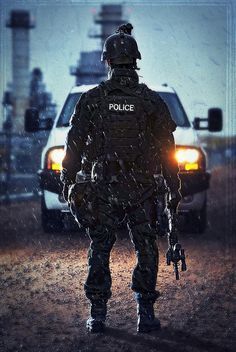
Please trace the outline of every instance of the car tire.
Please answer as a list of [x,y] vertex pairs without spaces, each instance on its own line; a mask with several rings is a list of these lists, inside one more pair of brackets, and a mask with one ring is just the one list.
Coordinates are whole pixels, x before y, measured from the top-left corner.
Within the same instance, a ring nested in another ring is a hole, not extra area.
[[64,227],[63,218],[63,217],[60,211],[56,210],[50,210],[46,208],[45,199],[44,201],[44,197],[42,194],[41,203],[41,221],[42,227],[45,233],[62,232]]

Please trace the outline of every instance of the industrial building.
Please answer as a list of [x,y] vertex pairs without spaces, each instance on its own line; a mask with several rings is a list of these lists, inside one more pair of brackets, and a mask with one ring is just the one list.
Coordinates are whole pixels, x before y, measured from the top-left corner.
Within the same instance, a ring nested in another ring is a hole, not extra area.
[[105,79],[107,74],[105,65],[101,61],[101,54],[104,42],[106,38],[110,35],[122,24],[127,21],[123,16],[123,6],[118,4],[115,5],[111,4],[102,5],[99,13],[94,16],[94,23],[100,25],[100,34],[90,34],[89,37],[91,38],[100,39],[101,49],[99,50],[88,52],[81,52],[80,57],[77,63],[77,66],[70,68],[70,74],[76,76],[75,85],[90,84],[95,84]]

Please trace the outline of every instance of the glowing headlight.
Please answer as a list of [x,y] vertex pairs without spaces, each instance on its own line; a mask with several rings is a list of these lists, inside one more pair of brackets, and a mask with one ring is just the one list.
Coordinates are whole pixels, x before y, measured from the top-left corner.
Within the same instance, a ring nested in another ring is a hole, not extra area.
[[62,168],[62,162],[65,155],[64,150],[63,148],[55,148],[50,151],[49,150],[47,161],[47,168],[56,171],[60,171]]
[[175,157],[179,164],[180,170],[190,171],[191,170],[198,170],[200,167],[200,162],[201,156],[199,150],[198,150],[194,148],[177,148],[175,155]]

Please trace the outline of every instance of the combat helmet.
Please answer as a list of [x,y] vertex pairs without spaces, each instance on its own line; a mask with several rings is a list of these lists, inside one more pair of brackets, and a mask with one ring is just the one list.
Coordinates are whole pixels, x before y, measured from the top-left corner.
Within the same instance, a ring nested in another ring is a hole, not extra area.
[[138,49],[137,41],[132,37],[131,32],[133,28],[132,24],[128,23],[129,24],[124,24],[119,27],[116,32],[107,38],[104,44],[102,53],[101,57],[101,61],[110,60],[116,64],[125,64],[134,63],[137,59],[141,59],[141,55]]

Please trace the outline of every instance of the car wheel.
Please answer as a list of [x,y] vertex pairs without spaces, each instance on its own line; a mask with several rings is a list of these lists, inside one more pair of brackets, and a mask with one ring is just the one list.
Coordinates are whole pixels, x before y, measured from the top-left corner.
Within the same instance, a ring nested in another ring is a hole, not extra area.
[[63,218],[61,212],[57,210],[50,210],[46,208],[44,197],[42,195],[41,202],[41,222],[43,229],[45,233],[62,232],[64,227],[63,220]]

